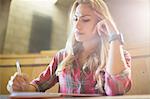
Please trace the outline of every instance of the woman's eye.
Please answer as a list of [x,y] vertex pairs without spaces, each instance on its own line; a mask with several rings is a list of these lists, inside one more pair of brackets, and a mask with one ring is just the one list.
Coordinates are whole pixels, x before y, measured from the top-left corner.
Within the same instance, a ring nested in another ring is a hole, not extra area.
[[91,20],[87,19],[82,19],[83,22],[89,22]]

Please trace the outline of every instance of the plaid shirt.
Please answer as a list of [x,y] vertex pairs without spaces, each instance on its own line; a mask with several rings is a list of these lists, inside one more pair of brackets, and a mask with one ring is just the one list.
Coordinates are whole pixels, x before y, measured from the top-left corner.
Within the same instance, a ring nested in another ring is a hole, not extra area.
[[31,83],[33,85],[37,88],[37,91],[39,91],[43,92],[50,88],[58,82],[59,82],[59,92],[62,93],[73,93],[80,94],[78,93],[87,94],[91,94],[110,95],[120,95],[125,93],[130,89],[131,85],[131,77],[130,79],[131,73],[130,67],[131,63],[131,58],[129,54],[128,54],[126,50],[124,54],[125,56],[126,62],[128,66],[128,68],[123,71],[119,74],[113,76],[108,73],[104,70],[100,72],[100,75],[102,79],[103,84],[103,88],[104,92],[102,92],[97,89],[96,88],[96,80],[94,80],[93,75],[93,73],[89,71],[85,73],[81,72],[81,70],[78,65],[78,61],[76,59],[73,65],[76,65],[71,74],[70,76],[70,71],[69,71],[66,69],[64,69],[58,77],[57,75],[56,77],[55,72],[60,61],[64,59],[66,55],[66,52],[63,50],[61,50],[54,56],[46,70],[42,72],[38,78],[34,79]]

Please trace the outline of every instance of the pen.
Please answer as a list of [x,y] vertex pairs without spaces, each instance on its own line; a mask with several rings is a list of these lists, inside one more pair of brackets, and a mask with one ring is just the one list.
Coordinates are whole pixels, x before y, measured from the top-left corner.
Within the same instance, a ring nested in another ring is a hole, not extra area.
[[21,73],[21,69],[19,61],[18,60],[16,61],[17,71],[20,75]]

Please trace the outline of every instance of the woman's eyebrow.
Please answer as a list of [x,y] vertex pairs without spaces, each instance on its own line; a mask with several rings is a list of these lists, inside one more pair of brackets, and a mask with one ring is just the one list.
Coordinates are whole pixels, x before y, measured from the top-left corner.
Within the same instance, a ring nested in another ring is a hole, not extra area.
[[86,15],[80,15],[82,16],[75,15],[75,17],[88,17],[92,16],[88,14]]

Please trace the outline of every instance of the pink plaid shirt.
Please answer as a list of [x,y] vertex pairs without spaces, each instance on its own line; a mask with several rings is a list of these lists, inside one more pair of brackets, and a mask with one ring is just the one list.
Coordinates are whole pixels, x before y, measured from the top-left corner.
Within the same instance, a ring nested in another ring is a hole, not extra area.
[[124,52],[125,57],[128,67],[128,68],[123,71],[119,74],[112,76],[104,70],[100,72],[100,75],[102,79],[103,85],[103,91],[105,92],[102,92],[97,89],[96,88],[96,80],[94,80],[93,75],[93,73],[89,71],[86,72],[86,74],[82,72],[81,71],[80,67],[77,60],[75,60],[73,64],[74,66],[74,70],[72,74],[70,76],[70,71],[69,71],[66,69],[64,69],[58,77],[57,75],[56,77],[55,72],[60,61],[64,59],[66,55],[66,52],[63,50],[61,50],[54,56],[46,70],[42,72],[38,78],[33,80],[31,83],[32,84],[37,88],[37,91],[39,91],[43,92],[50,88],[58,82],[59,82],[59,91],[60,93],[64,93],[87,94],[91,94],[110,95],[120,95],[124,94],[130,89],[131,85],[131,77],[130,79],[131,72],[130,68],[131,64],[131,58],[127,51]]

